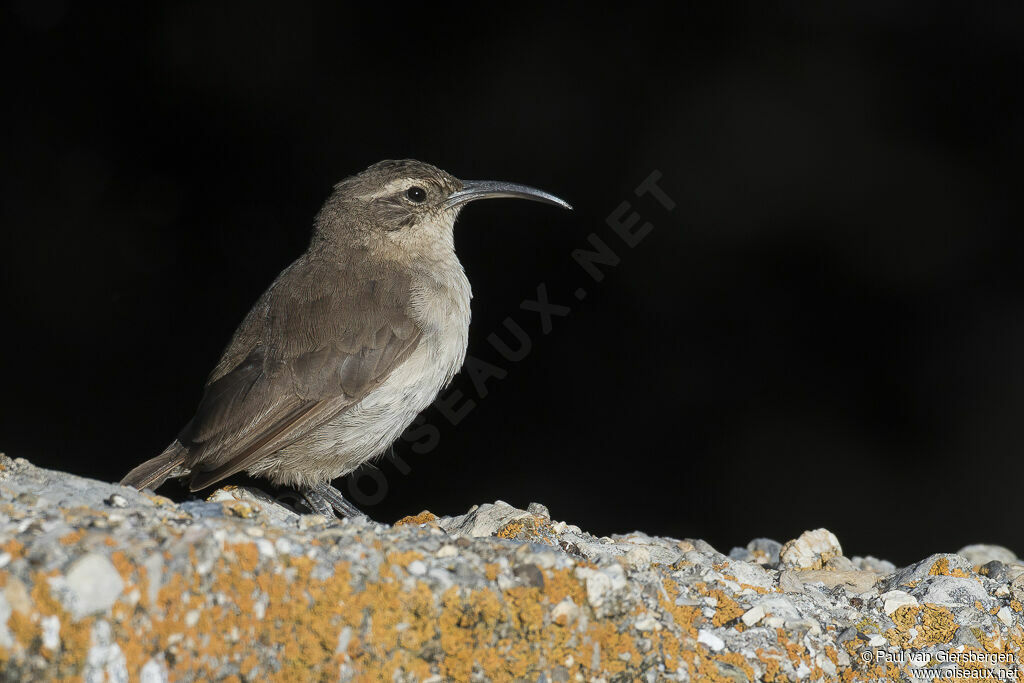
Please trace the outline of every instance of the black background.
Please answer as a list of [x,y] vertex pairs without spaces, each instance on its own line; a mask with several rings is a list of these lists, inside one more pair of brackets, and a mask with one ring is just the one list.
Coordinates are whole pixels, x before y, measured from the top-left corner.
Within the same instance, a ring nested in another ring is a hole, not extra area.
[[[470,354],[507,370],[482,399],[465,373],[452,385],[477,404],[457,427],[434,408],[424,415],[441,437],[429,455],[396,447],[407,468],[383,462],[386,496],[365,510],[385,522],[423,509],[455,515],[475,503],[543,501],[555,516],[600,534],[633,530],[707,540],[723,551],[761,535],[786,540],[809,528],[831,528],[851,555],[872,553],[902,564],[973,542],[996,542],[1024,552],[1018,513],[1024,404],[1024,280],[1021,276],[1022,13],[1019,4],[786,3],[769,9],[706,3],[667,10],[491,7],[473,4],[363,7],[200,3],[103,9],[79,3],[25,1],[3,9],[6,131],[3,158],[3,374],[0,449],[39,464],[111,481],[163,448],[192,414],[205,378],[237,323],[274,276],[306,247],[312,217],[335,182],[382,158],[419,157],[464,178],[513,180],[540,186],[573,202],[575,213],[524,202],[482,202],[465,211],[457,227],[457,247],[474,289]],[[594,233],[615,249],[622,261],[595,284],[571,257]],[[505,362],[486,340],[509,315],[531,335],[532,351],[519,363]],[[655,228],[635,249],[627,248],[606,222],[624,200]],[[544,336],[538,315],[519,307],[543,282],[552,301],[572,307]],[[655,170],[676,206],[672,212],[633,190]]]

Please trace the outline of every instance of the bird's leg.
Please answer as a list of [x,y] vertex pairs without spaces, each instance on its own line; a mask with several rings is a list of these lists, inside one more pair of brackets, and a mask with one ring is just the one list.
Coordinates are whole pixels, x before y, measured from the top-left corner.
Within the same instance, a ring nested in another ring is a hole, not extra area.
[[334,513],[330,504],[317,492],[313,490],[307,490],[302,493],[311,510],[315,513],[330,519],[334,519]]
[[307,499],[313,504],[311,496],[318,497],[321,504],[328,504],[328,511],[331,507],[344,517],[357,517],[365,515],[353,505],[345,499],[341,492],[330,485],[330,483],[325,482],[309,489],[305,493]]

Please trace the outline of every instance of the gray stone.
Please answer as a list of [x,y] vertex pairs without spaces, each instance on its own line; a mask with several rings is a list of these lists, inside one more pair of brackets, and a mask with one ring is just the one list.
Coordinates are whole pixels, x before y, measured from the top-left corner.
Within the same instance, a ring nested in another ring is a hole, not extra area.
[[989,595],[979,582],[972,578],[965,578],[950,576],[937,576],[912,589],[912,593],[923,603],[947,606],[966,606],[973,607],[977,601],[987,610],[995,604],[995,599]]
[[105,555],[90,553],[74,561],[67,571],[65,581],[70,599],[69,609],[76,618],[107,611],[119,597],[124,587],[123,580],[115,567]]
[[881,580],[879,584],[879,590],[883,592],[896,589],[906,589],[906,587],[917,585],[933,576],[940,571],[944,571],[948,574],[959,572],[966,574],[973,573],[973,567],[967,559],[957,554],[934,554],[923,560],[898,570]]
[[530,516],[529,512],[515,508],[501,500],[491,504],[484,504],[473,508],[466,514],[461,516],[440,518],[437,524],[453,537],[464,537],[475,538],[491,536],[512,521]]
[[878,574],[887,575],[892,574],[896,569],[895,565],[891,562],[885,560],[881,560],[872,556],[861,557],[855,556],[851,558],[851,562],[856,569],[874,572]]
[[550,513],[546,506],[537,502],[531,502],[527,508],[527,512],[533,515],[542,517],[548,520],[552,519]]
[[786,592],[802,592],[807,584],[819,584],[827,588],[843,587],[849,594],[864,593],[873,588],[878,579],[878,575],[872,572],[856,570],[843,571],[839,570],[783,570],[780,574],[780,584]]
[[739,550],[745,550],[749,557],[747,561],[762,565],[776,566],[779,561],[779,556],[782,546],[780,542],[767,538],[756,538],[749,542],[745,549]]
[[996,560],[1008,565],[1019,563],[1017,556],[1009,549],[1002,546],[986,544],[973,544],[964,547],[957,551],[957,554],[965,558],[973,565],[983,565],[994,560]]

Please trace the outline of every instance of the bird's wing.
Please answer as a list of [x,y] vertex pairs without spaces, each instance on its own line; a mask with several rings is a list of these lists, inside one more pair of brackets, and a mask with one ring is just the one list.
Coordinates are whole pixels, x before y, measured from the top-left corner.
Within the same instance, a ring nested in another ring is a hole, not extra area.
[[374,277],[366,261],[356,252],[339,264],[303,257],[281,274],[244,320],[209,379],[197,413],[178,438],[190,448],[191,490],[198,490],[246,468],[300,438],[353,405],[384,380],[416,348],[422,333],[409,315],[410,279],[392,271],[387,278]]

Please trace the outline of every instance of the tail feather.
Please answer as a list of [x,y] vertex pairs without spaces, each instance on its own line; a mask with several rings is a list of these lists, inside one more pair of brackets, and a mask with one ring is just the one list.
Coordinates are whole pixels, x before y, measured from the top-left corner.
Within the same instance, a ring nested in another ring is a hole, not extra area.
[[121,481],[121,485],[131,486],[139,490],[146,488],[155,489],[162,485],[175,469],[184,465],[188,450],[176,439],[164,452],[132,469]]

